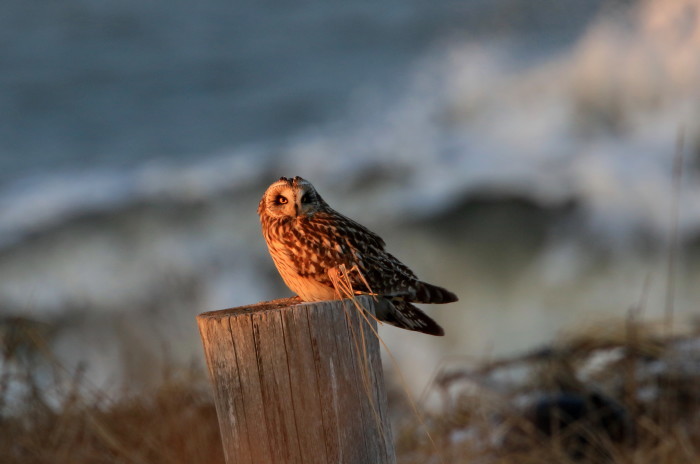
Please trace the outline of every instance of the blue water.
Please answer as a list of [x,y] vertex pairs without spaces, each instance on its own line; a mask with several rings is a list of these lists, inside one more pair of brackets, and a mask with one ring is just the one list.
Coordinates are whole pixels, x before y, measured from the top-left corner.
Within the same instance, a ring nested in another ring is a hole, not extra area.
[[[3,2],[0,29],[0,186],[34,173],[132,167],[153,159],[197,162],[198,158],[243,144],[284,139],[307,127],[325,124],[343,117],[358,93],[369,91],[381,95],[404,87],[409,66],[437,42],[456,36],[492,36],[533,31],[557,33],[557,40],[565,41],[574,36],[596,9],[599,2],[562,1],[581,14],[573,16],[561,10],[553,12],[554,18],[539,13],[533,2],[509,2],[506,8],[496,2],[354,1],[342,2],[308,1],[286,4],[281,2],[175,1],[65,1],[47,4],[12,0]],[[547,46],[547,37],[536,45]],[[507,23],[500,16],[510,14]]]

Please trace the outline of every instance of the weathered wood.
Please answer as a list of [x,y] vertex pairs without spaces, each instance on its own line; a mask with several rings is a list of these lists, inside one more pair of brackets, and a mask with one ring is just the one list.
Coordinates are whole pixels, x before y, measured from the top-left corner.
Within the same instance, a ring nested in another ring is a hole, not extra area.
[[[217,411],[227,464],[395,464],[378,342],[374,332],[350,300],[295,304],[298,300],[286,299],[226,310],[203,313],[197,317],[211,380],[213,384]],[[370,311],[374,311],[373,299],[361,296],[358,301]],[[369,323],[376,331],[376,323],[369,317]]]

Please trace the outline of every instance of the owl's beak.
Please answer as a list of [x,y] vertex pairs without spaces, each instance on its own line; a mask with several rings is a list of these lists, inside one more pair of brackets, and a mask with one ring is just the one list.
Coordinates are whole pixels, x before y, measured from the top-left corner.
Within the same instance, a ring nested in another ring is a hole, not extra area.
[[294,205],[295,217],[298,217],[299,215],[300,207],[299,203],[294,202],[296,203]]

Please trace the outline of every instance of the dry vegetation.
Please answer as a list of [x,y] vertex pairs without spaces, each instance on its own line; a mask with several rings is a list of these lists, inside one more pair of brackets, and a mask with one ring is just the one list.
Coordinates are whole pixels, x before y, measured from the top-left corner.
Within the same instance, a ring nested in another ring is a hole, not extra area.
[[164,373],[159,388],[134,393],[125,390],[115,398],[90,388],[79,372],[67,373],[56,365],[47,386],[40,368],[50,356],[41,340],[41,331],[31,321],[17,320],[4,323],[5,329],[2,334],[2,365],[0,370],[0,461],[4,464],[63,464],[104,463],[169,464],[224,463],[215,410],[206,378],[199,369],[172,370]]
[[[434,445],[413,415],[405,409],[399,392],[391,397],[393,410],[399,418],[395,433],[399,463],[484,463],[507,464],[590,462],[697,464],[700,460],[700,338],[695,334],[664,336],[662,332],[629,323],[619,331],[609,326],[588,335],[569,336],[556,345],[515,358],[479,362],[471,366],[462,362],[440,371],[429,392],[441,407],[425,415]],[[41,387],[34,369],[43,350],[27,355],[27,339],[37,347],[34,333],[21,324],[3,335],[2,373],[0,379],[0,462],[7,464],[153,463],[224,463],[215,412],[206,377],[198,368],[165,373],[160,387],[144,392],[125,392],[113,398],[87,388],[79,373],[56,373],[52,388]]]
[[560,463],[622,463],[646,464],[657,463],[688,464],[700,462],[700,340],[697,333],[669,337],[664,329],[638,325],[628,321],[622,325],[610,324],[598,327],[588,333],[568,336],[552,346],[519,357],[479,363],[471,367],[462,365],[440,371],[433,384],[432,394],[439,396],[442,409],[426,418],[437,446],[431,445],[424,432],[414,425],[403,426],[398,436],[397,449],[404,464],[440,462],[435,456],[440,454],[444,463],[493,463],[497,464]]

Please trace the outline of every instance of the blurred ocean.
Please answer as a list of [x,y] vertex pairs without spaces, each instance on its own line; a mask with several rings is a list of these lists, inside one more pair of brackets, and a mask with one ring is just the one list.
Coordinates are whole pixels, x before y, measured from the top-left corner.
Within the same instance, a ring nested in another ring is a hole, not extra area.
[[[421,387],[436,364],[449,355],[472,357],[512,352],[545,343],[565,330],[624,314],[637,305],[645,318],[659,318],[672,303],[679,324],[691,322],[697,313],[700,240],[700,2],[694,0],[615,2],[569,0],[321,2],[128,1],[67,1],[49,4],[13,0],[3,3],[0,21],[0,313],[8,321],[19,315],[41,323],[55,356],[70,368],[84,361],[90,380],[99,386],[147,382],[160,372],[155,366],[201,359],[195,314],[288,295],[267,254],[255,210],[264,188],[281,175],[299,175],[313,182],[332,206],[386,237],[389,250],[411,266],[422,279],[453,289],[462,298],[458,304],[427,309],[449,332],[440,340],[387,328],[381,330],[409,378]],[[670,280],[668,261],[677,205],[679,248]],[[673,182],[677,153],[683,153],[682,183]]]

